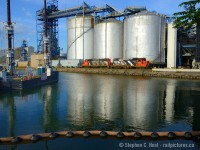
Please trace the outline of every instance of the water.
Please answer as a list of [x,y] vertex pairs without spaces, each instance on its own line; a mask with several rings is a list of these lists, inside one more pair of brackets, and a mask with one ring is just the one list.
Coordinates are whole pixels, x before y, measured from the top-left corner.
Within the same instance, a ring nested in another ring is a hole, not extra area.
[[[74,73],[60,73],[60,78],[59,83],[48,85],[33,89],[24,90],[19,92],[5,93],[0,93],[0,137],[9,136],[13,136],[25,134],[34,134],[38,133],[68,130],[88,130],[141,131],[200,131],[200,98],[200,81],[190,80],[184,80],[157,78],[151,78],[111,75],[78,74]],[[85,139],[81,138],[71,139],[62,138],[56,140],[31,144],[7,145],[0,145],[0,149],[54,149],[55,145],[59,145],[61,149],[75,149],[80,146],[88,149],[88,144],[92,145],[92,149],[99,149],[130,149],[130,147],[119,147],[120,140],[112,139]],[[196,150],[200,147],[192,141],[176,140],[177,141],[159,141],[159,145],[168,142],[173,142],[194,144]],[[125,146],[131,146],[127,144],[135,144],[134,140],[123,140]],[[135,142],[142,144],[152,142],[140,140]],[[78,147],[76,143],[80,143]],[[161,145],[159,148],[162,149]]]

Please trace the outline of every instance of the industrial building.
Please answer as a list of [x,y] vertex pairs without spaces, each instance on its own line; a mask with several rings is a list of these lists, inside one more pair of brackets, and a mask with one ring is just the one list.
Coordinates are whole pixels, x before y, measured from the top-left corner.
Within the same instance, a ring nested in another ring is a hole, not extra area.
[[[146,58],[149,62],[156,63],[166,63],[168,68],[176,68],[185,65],[191,65],[191,61],[197,52],[194,50],[195,46],[186,44],[180,39],[181,32],[174,28],[170,18],[165,15],[149,11],[144,7],[127,7],[121,12],[108,5],[101,7],[91,6],[85,3],[81,6],[64,10],[58,10],[58,0],[50,0],[47,4],[47,33],[49,38],[51,55],[54,56],[59,56],[60,52],[60,48],[58,46],[58,18],[67,18],[67,39],[68,37],[67,46],[67,59],[100,59],[109,58],[112,60],[115,58],[121,58],[125,59],[132,58]],[[40,34],[44,31],[38,29],[43,29],[44,18],[43,17],[43,9],[37,11],[37,27],[38,39],[37,52],[43,52],[43,34]]]

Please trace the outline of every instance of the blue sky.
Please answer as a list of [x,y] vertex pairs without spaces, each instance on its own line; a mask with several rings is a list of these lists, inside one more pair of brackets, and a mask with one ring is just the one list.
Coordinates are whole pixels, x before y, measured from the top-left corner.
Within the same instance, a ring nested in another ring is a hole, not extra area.
[[[12,22],[13,22],[17,23],[14,25],[15,29],[15,45],[16,47],[21,45],[22,40],[27,40],[29,45],[29,46],[33,46],[36,48],[37,44],[36,41],[36,11],[42,8],[43,6],[43,0],[10,0],[11,2],[11,16]],[[148,10],[152,11],[156,11],[159,13],[165,14],[171,16],[174,12],[182,10],[181,9],[183,8],[178,7],[179,4],[186,0],[85,0],[86,3],[92,6],[95,5],[95,6],[100,7],[105,6],[105,4],[111,5],[112,6],[120,11],[121,11],[128,6],[145,6]],[[6,43],[5,36],[3,32],[3,24],[6,20],[6,0],[0,0],[0,49],[6,48]],[[67,42],[67,40],[66,19],[59,19],[59,44],[62,49],[63,47],[63,52],[66,52]],[[58,0],[59,4],[59,9],[62,10],[72,7],[82,5],[83,1],[81,0]]]

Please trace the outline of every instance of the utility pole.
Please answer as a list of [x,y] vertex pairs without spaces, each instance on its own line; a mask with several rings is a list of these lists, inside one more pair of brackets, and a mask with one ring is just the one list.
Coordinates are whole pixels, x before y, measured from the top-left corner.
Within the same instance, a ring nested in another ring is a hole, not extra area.
[[7,25],[5,27],[6,34],[8,41],[8,48],[6,56],[6,62],[8,66],[8,73],[9,71],[11,75],[12,75],[15,68],[14,52],[13,49],[14,33],[14,29],[12,25],[11,18],[10,2],[10,0],[7,0]]

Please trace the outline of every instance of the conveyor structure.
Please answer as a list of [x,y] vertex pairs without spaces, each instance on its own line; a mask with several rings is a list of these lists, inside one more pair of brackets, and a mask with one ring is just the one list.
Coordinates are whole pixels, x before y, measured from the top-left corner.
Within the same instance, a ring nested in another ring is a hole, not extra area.
[[[96,22],[98,20],[103,20],[111,18],[123,17],[146,10],[146,8],[144,7],[128,7],[122,12],[119,11],[112,7],[113,6],[106,5],[103,7],[90,6],[84,2],[83,5],[77,7],[65,9],[66,10],[59,10],[58,7],[58,0],[49,0],[47,3],[46,15],[47,15],[46,19],[47,25],[47,36],[48,34],[50,45],[49,43],[49,48],[51,52],[51,57],[55,57],[59,56],[60,52],[60,48],[58,42],[58,19],[61,18],[66,18],[75,16],[80,15],[88,15],[90,14],[94,16]],[[37,23],[37,51],[39,52],[43,52],[43,45],[44,25],[44,17],[43,13],[44,11],[44,7],[36,12]]]

